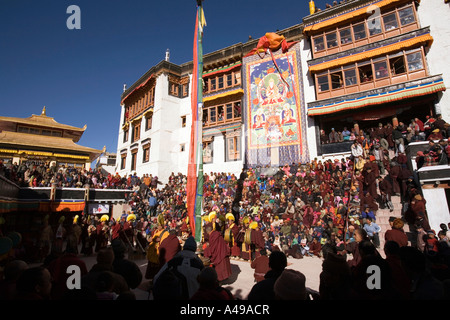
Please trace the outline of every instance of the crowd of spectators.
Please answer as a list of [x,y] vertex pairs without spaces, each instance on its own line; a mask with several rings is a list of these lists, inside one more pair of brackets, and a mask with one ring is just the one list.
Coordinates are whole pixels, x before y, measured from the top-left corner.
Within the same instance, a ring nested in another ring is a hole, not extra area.
[[[324,259],[322,297],[337,298],[338,286],[337,279],[331,280],[334,270],[341,272],[339,282],[349,276],[354,281],[363,275],[362,266],[377,264],[388,274],[388,264],[403,260],[405,267],[402,271],[402,277],[406,272],[410,282],[419,277],[424,277],[443,290],[443,282],[449,280],[449,235],[445,224],[436,232],[430,227],[420,186],[414,173],[408,167],[404,148],[407,143],[415,140],[397,136],[398,127],[404,125],[400,122],[389,135],[391,124],[381,125],[378,129],[361,130],[354,140],[348,157],[332,160],[315,159],[305,164],[288,164],[278,167],[262,167],[246,168],[239,177],[232,173],[214,172],[204,175],[203,198],[204,217],[215,211],[215,229],[224,234],[229,225],[226,215],[232,211],[232,206],[241,180],[243,190],[239,194],[239,219],[234,222],[242,228],[254,221],[263,234],[264,244],[255,250],[268,252],[269,257],[276,252],[281,252],[284,256],[298,259],[316,257]],[[123,241],[147,250],[153,234],[160,228],[170,230],[182,241],[186,240],[188,230],[186,202],[187,177],[180,173],[172,173],[164,186],[157,178],[146,174],[140,178],[135,174],[124,177],[117,175],[104,174],[100,171],[48,167],[44,164],[30,167],[12,165],[2,167],[2,174],[21,185],[30,186],[47,186],[55,183],[62,187],[82,187],[87,184],[96,188],[122,188],[134,190],[127,202],[131,206],[117,221],[111,217],[105,221],[95,216],[83,216],[76,244],[82,243],[82,254],[98,253],[112,245],[118,236],[118,230],[127,235]],[[386,232],[385,259],[378,254],[380,247],[380,228],[377,224],[377,210],[386,208],[393,212],[394,206],[391,198],[396,196],[401,198],[401,216],[391,219],[392,232]],[[445,138],[436,143],[429,139],[435,128],[428,136],[416,119],[420,136],[431,144],[427,153],[447,154],[448,148]],[[402,286],[397,280],[387,286],[394,291],[383,291],[383,297],[393,298],[391,294],[400,291],[407,297],[410,289]],[[372,298],[379,298],[363,288],[343,286],[343,297],[353,298],[354,290]],[[407,222],[416,237],[414,241],[406,240],[403,226]],[[70,222],[66,227],[66,240],[76,234]],[[418,290],[417,295],[432,295]],[[425,268],[430,262],[432,269]],[[163,217],[163,226],[158,218]],[[288,276],[302,277],[297,274]]]
[[332,127],[330,132],[326,133],[324,129],[320,129],[320,144],[326,144],[357,140],[366,137],[372,140],[377,139],[381,141],[385,149],[392,148],[400,148],[402,151],[410,142],[447,139],[450,135],[450,126],[446,121],[442,119],[442,115],[439,114],[435,117],[427,116],[424,122],[417,117],[410,120],[408,125],[400,121],[383,123],[379,123],[378,126],[369,128],[362,131],[356,123],[352,128],[344,127],[340,131]]

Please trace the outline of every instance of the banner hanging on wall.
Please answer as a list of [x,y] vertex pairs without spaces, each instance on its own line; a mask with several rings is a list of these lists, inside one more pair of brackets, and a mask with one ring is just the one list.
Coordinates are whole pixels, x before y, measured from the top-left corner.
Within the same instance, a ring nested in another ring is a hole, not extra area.
[[246,143],[247,147],[246,162],[247,166],[278,166],[295,163],[305,163],[309,161],[309,156],[306,139],[306,115],[300,81],[301,67],[298,60],[299,54],[299,44],[295,44],[289,51],[284,53],[280,50],[262,58],[258,55],[252,55],[244,58],[244,71],[246,126]]

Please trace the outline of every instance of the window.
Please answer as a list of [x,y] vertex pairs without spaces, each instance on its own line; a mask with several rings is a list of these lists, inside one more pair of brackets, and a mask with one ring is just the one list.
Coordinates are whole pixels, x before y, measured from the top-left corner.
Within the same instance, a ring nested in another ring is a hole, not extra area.
[[19,126],[18,128],[18,132],[23,133],[29,133],[29,129],[30,128],[26,127]]
[[181,119],[182,126],[183,128],[186,127],[186,116],[182,116]]
[[121,156],[121,164],[120,166],[121,170],[125,169],[126,165],[126,160],[127,154],[125,153],[124,152]]
[[350,86],[358,84],[357,83],[356,72],[355,68],[351,69],[344,70],[345,84],[346,86]]
[[344,44],[351,43],[353,41],[352,38],[351,32],[350,28],[347,28],[340,30],[340,39],[341,45]]
[[180,147],[180,151],[183,152],[185,151],[185,144],[181,144]]
[[17,132],[24,133],[40,135],[51,136],[58,137],[62,137],[62,132],[60,131],[55,131],[47,129],[41,129],[29,127],[19,126],[18,125]]
[[329,91],[329,86],[328,75],[321,75],[323,76],[318,76],[317,79],[318,88],[319,92]]
[[376,79],[380,79],[388,77],[387,63],[386,60],[382,60],[384,61],[379,61],[374,63],[375,77]]
[[206,126],[214,125],[220,122],[226,122],[239,120],[241,116],[241,101],[236,101],[234,102],[230,102],[226,104],[222,105],[217,105],[209,107],[203,109],[203,125]]
[[132,150],[131,153],[131,170],[136,170],[136,166],[137,154],[137,148],[136,150]]
[[134,142],[140,139],[140,131],[141,125],[140,123],[136,123],[138,124],[134,125],[133,130],[133,137],[132,142]]
[[143,146],[143,161],[141,162],[145,163],[149,161],[150,155],[150,144],[147,144]]
[[182,95],[183,97],[187,97],[189,94],[189,84],[183,84],[182,87]]
[[321,51],[325,49],[324,44],[324,40],[323,36],[319,36],[314,38],[313,37],[314,47],[315,52]]
[[415,22],[415,18],[414,11],[412,7],[413,6],[410,6],[403,9],[400,9],[398,12],[401,26],[404,26],[412,23]]
[[224,78],[223,76],[219,76],[218,79],[218,90],[223,89],[224,87]]
[[240,147],[240,143],[241,139],[240,136],[233,136],[231,137],[227,137],[227,161],[235,161],[240,159],[241,158]]
[[179,85],[175,83],[171,82],[169,84],[169,94],[175,96],[179,97]]
[[208,109],[203,109],[203,113],[202,117],[203,121],[203,126],[205,126],[209,125]]
[[369,82],[373,80],[373,76],[372,67],[370,63],[370,62],[367,63],[362,65],[358,65],[358,71],[360,79],[360,83],[362,83]]
[[226,105],[226,119],[228,120],[233,119],[233,103],[232,105],[231,103]]
[[355,25],[353,27],[353,32],[355,41],[360,40],[366,38],[367,34],[366,36],[365,24],[363,23],[359,23],[361,24]]
[[241,116],[241,102],[239,101],[234,103],[234,117],[236,118],[240,118]]
[[241,83],[241,75],[239,70],[238,72],[236,72],[234,73],[235,81],[235,85],[240,85]]
[[125,131],[124,129],[124,133],[123,140],[124,143],[128,141],[129,131],[127,128]]
[[391,71],[392,76],[393,76],[405,73],[406,71],[404,61],[404,54],[402,53],[398,53],[400,54],[390,56],[389,63]]
[[233,86],[233,74],[231,73],[232,74],[227,74],[226,77],[226,83],[227,87],[229,87]]
[[379,34],[382,32],[381,25],[381,20],[379,16],[367,20],[367,27],[368,25],[369,35],[371,36]]
[[219,122],[224,120],[224,107],[222,106],[218,106],[218,120]]
[[146,116],[145,121],[145,131],[147,131],[151,129],[152,127],[152,115],[148,115],[150,116]]
[[420,51],[418,51],[413,53],[407,54],[408,71],[413,71],[423,69],[422,55]]
[[384,28],[386,32],[394,29],[398,28],[398,24],[396,14],[395,12],[387,14],[383,17]]
[[334,32],[326,34],[327,48],[329,49],[337,46],[337,36],[336,32]]
[[206,141],[208,142],[203,142],[203,162],[206,163],[212,163],[213,161],[213,142],[211,141]]
[[210,123],[215,123],[217,119],[216,118],[216,108],[214,107],[210,109],[209,120]]
[[330,77],[331,79],[332,89],[337,89],[343,87],[343,82],[342,71],[331,71]]
[[217,84],[216,78],[212,78],[211,80],[210,78],[210,86],[209,91],[215,91],[216,89],[216,82]]

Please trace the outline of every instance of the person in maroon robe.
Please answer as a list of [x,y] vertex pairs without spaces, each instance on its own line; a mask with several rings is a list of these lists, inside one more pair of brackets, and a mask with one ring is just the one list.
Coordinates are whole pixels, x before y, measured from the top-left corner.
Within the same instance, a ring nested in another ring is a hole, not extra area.
[[364,185],[365,189],[374,199],[378,199],[377,186],[377,179],[378,175],[373,171],[371,167],[367,167],[367,173],[364,180]]
[[425,230],[429,230],[431,229],[426,214],[426,201],[420,194],[416,194],[412,200],[411,198],[410,205],[410,209],[413,215],[413,220],[414,222],[418,222]]
[[398,179],[401,173],[401,168],[396,161],[392,161],[391,164],[391,166],[389,171],[389,175],[392,179],[393,190],[394,194],[400,194],[401,193],[400,186]]
[[310,228],[312,225],[314,217],[313,210],[310,204],[306,204],[304,208],[303,223],[306,226],[304,227]]
[[111,227],[111,240],[115,240],[115,239],[119,238],[122,227],[122,226],[119,222],[115,221],[114,221]]
[[366,192],[364,197],[361,198],[360,205],[361,211],[364,211],[366,207],[366,206],[375,213],[379,208],[377,202],[376,204],[375,200],[369,192]]
[[260,250],[260,255],[256,259],[252,261],[251,266],[251,268],[255,270],[254,273],[255,282],[259,282],[265,279],[265,274],[270,270],[269,263],[269,259],[267,256],[267,252],[265,249],[261,249],[263,250]]
[[217,273],[218,277],[218,281],[223,281],[230,277],[231,273],[232,273],[231,269],[230,258],[229,260],[230,251],[229,247],[219,232],[215,230],[213,230],[211,226],[207,226],[206,231],[208,234],[208,240],[206,248],[204,250],[203,255],[208,258],[209,258]]
[[398,218],[397,218],[393,221],[392,225],[392,229],[386,231],[385,236],[385,241],[395,241],[399,246],[400,247],[407,246],[408,244],[408,238],[406,234],[403,229],[404,223],[402,219]]
[[259,224],[256,224],[256,228],[252,230],[251,235],[251,247],[252,261],[260,256],[260,251],[265,248],[265,243],[263,233],[260,229]]
[[159,261],[161,266],[172,259],[180,250],[181,252],[181,246],[175,230],[170,230],[169,235],[160,243],[159,250]]
[[383,178],[382,177],[378,177],[378,186],[380,191],[381,197],[380,201],[381,203],[389,208],[392,213],[393,209],[393,205],[391,201],[391,198],[393,193],[393,189],[390,177],[388,175]]

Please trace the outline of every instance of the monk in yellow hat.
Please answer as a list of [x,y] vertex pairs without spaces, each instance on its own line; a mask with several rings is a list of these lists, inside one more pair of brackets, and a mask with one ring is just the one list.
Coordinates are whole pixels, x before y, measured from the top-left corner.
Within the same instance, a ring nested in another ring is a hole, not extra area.
[[232,259],[237,259],[240,257],[241,251],[236,240],[239,234],[239,228],[238,224],[235,223],[235,218],[233,214],[231,213],[227,213],[225,217],[226,217],[227,223],[227,228],[225,231],[226,235],[226,239],[224,240],[227,240],[230,248],[231,258]]

